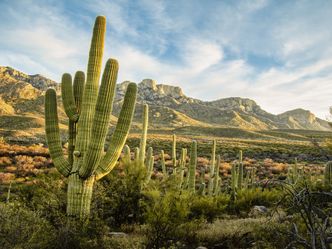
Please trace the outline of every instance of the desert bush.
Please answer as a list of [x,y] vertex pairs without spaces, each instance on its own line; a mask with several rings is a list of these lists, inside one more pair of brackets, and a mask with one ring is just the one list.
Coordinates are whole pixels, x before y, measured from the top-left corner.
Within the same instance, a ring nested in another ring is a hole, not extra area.
[[[276,220],[268,218],[250,218],[240,219],[234,218],[230,219],[218,220],[211,224],[206,224],[198,231],[197,236],[200,243],[209,248],[251,248],[264,249],[268,248],[283,249],[290,239],[281,232],[287,229],[287,225],[281,224]],[[277,237],[281,240],[276,240]]]
[[278,201],[282,198],[282,193],[280,190],[276,189],[270,189],[254,188],[252,189],[244,189],[240,191],[238,191],[237,196],[233,203],[230,203],[230,211],[234,211],[238,213],[242,211],[247,212],[254,206],[256,205],[269,207],[274,206],[276,205]]
[[190,206],[190,212],[189,217],[193,219],[198,219],[202,218],[208,220],[206,221],[211,222],[222,215],[227,207],[230,198],[226,195],[220,195],[216,197],[202,196],[196,196],[191,199]]
[[49,248],[50,241],[54,240],[54,230],[53,228],[46,219],[40,217],[39,212],[35,212],[30,210],[22,205],[18,203],[10,203],[8,204],[0,203],[0,248],[8,248],[6,249],[15,248],[30,248],[28,249],[37,248]]
[[9,157],[3,156],[5,157],[0,157],[0,166],[6,166],[11,164],[12,162],[11,158]]
[[8,184],[14,180],[16,176],[14,175],[16,174],[10,173],[6,173],[0,172],[0,183],[4,184]]
[[[149,248],[157,248],[168,247],[175,244],[180,241],[185,241],[185,238],[191,238],[191,242],[195,242],[197,228],[192,230],[192,227],[198,224],[193,221],[188,221],[190,211],[189,204],[191,196],[189,193],[183,192],[168,192],[164,194],[160,194],[153,193],[149,199],[145,200],[146,206],[145,220],[147,224],[146,233],[147,240],[146,247]],[[187,234],[190,229],[191,233]]]
[[118,170],[113,171],[96,185],[95,193],[92,205],[94,209],[98,210],[98,216],[104,219],[107,224],[111,227],[119,228],[122,224],[130,224],[139,222],[141,215],[140,204],[142,183],[145,176],[145,172],[142,167],[134,163],[129,163],[123,167],[123,171],[120,176]]

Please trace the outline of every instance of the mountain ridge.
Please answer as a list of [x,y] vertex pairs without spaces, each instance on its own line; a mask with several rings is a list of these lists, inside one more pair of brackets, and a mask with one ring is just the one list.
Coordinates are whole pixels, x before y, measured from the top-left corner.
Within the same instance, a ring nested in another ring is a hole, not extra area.
[[[137,106],[134,120],[140,123],[140,116],[143,102],[150,105],[150,115],[151,125],[157,127],[180,127],[193,125],[202,126],[234,127],[253,130],[290,129],[331,130],[327,121],[320,119],[309,111],[299,108],[275,115],[263,110],[254,100],[247,98],[235,97],[223,98],[211,101],[205,101],[193,98],[187,96],[180,87],[166,84],[159,84],[155,81],[150,79],[144,79],[138,85],[138,91]],[[0,115],[36,115],[43,119],[43,95],[48,87],[54,87],[59,93],[60,89],[60,85],[54,81],[39,74],[29,75],[9,67],[0,66]],[[114,104],[114,115],[117,116],[121,106],[126,87],[131,81],[125,81],[118,84]],[[60,117],[64,116],[62,107],[60,103]]]

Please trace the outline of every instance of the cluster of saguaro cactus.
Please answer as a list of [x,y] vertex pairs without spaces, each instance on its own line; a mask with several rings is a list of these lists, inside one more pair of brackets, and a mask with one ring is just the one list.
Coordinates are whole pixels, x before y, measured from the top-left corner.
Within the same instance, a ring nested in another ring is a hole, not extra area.
[[236,196],[237,191],[242,189],[245,184],[244,183],[244,168],[242,158],[242,150],[240,150],[239,153],[239,157],[237,163],[233,164],[231,170],[231,191],[233,196]]
[[100,179],[111,171],[116,164],[126,140],[132,120],[136,100],[137,86],[132,83],[128,85],[123,104],[114,133],[112,135],[108,151],[104,154],[104,145],[109,126],[113,100],[115,92],[118,69],[118,64],[116,60],[112,59],[108,60],[105,67],[100,86],[99,85],[104,45],[104,41],[106,28],[106,17],[98,16],[94,26],[89,56],[86,81],[83,72],[77,72],[75,76],[73,87],[71,77],[68,73],[63,75],[61,84],[64,109],[69,119],[69,127],[68,158],[65,158],[61,145],[57,107],[56,93],[54,89],[48,89],[45,96],[45,117],[46,135],[50,153],[54,164],[60,173],[68,178],[67,207],[67,215],[84,218],[89,217],[94,182]]

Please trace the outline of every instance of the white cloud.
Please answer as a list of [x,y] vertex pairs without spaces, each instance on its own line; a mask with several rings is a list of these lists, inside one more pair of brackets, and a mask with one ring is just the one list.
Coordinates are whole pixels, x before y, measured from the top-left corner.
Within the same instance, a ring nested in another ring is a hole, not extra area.
[[[0,40],[1,53],[0,64],[10,65],[29,73],[41,73],[56,80],[60,79],[62,73],[86,69],[87,58],[93,19],[91,15],[106,14],[108,21],[108,32],[106,44],[105,57],[113,57],[118,59],[120,64],[119,81],[130,80],[138,82],[145,78],[152,78],[161,83],[176,84],[181,86],[187,95],[207,100],[231,96],[250,97],[268,111],[277,113],[300,107],[311,110],[323,118],[330,104],[332,72],[332,50],[329,43],[332,39],[330,28],[331,18],[328,14],[328,6],[320,7],[311,2],[301,2],[294,4],[286,2],[276,7],[272,1],[240,1],[236,4],[223,2],[216,4],[206,4],[202,10],[196,7],[203,5],[198,1],[173,3],[161,1],[144,0],[138,4],[150,22],[145,24],[140,16],[134,15],[127,8],[131,1],[114,1],[100,0],[97,5],[87,1],[82,1],[82,8],[89,14],[74,13],[81,22],[77,22],[66,12],[65,4],[35,4],[31,1],[26,1],[22,4],[8,7],[0,21],[1,33],[7,40]],[[250,59],[251,55],[277,61],[279,65],[274,65],[263,67]],[[169,52],[176,53],[171,61],[167,56]]]

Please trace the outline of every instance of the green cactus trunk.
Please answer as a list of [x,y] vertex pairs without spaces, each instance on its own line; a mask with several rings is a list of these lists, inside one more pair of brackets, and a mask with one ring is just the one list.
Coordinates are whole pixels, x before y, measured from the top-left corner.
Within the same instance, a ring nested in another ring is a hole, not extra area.
[[131,161],[131,154],[130,147],[127,145],[125,145],[123,151],[124,151],[122,160],[125,165],[129,164]]
[[239,151],[239,155],[238,172],[238,179],[237,186],[240,191],[242,188],[243,182],[244,170],[242,158],[242,150]]
[[213,188],[215,179],[218,179],[215,176],[215,169],[216,145],[216,140],[213,140],[212,149],[211,157],[210,168],[210,174],[208,186],[208,195],[211,196],[212,196],[213,192]]
[[173,134],[172,139],[172,156],[173,172],[174,176],[177,172],[177,167],[176,169],[177,165],[176,152],[176,136],[177,135]]
[[195,185],[196,175],[197,157],[197,142],[195,141],[193,141],[191,146],[190,155],[189,173],[188,191],[195,192]]
[[164,150],[161,150],[160,158],[162,169],[163,177],[166,178],[168,177],[166,166],[165,159]]
[[123,104],[116,127],[111,139],[108,151],[104,154],[104,144],[109,127],[110,119],[115,91],[118,68],[118,64],[116,60],[110,58],[106,63],[100,86],[99,82],[103,52],[104,40],[106,25],[106,21],[105,17],[97,17],[94,28],[92,38],[87,71],[87,79],[84,86],[84,73],[80,72],[76,73],[73,87],[70,74],[64,74],[62,78],[62,96],[65,111],[69,119],[69,136],[68,159],[65,158],[61,146],[57,108],[56,93],[54,89],[48,89],[45,96],[45,122],[46,136],[50,154],[54,164],[60,173],[68,178],[67,205],[67,215],[77,217],[84,219],[89,217],[94,182],[106,175],[113,169],[117,162],[128,135],[135,107],[137,88],[136,84],[132,83],[128,85]]
[[184,174],[186,167],[187,150],[186,148],[182,148],[181,154],[181,158],[179,164],[180,171],[179,174],[179,188],[183,188],[185,184],[184,183]]
[[220,194],[219,193],[219,191],[221,183],[221,179],[219,175],[220,174],[220,170],[219,166],[220,168],[221,158],[219,154],[217,157],[217,160],[215,166],[215,179],[216,179],[218,180],[214,181],[214,185],[213,187],[214,191],[213,189],[214,195]]
[[331,186],[332,182],[332,162],[328,162],[325,166],[324,178],[324,182],[326,186]]
[[145,161],[146,145],[147,137],[148,124],[148,120],[149,114],[148,116],[149,108],[147,104],[146,103],[143,107],[142,120],[142,130],[140,143],[139,152],[139,163],[142,165],[144,165]]

